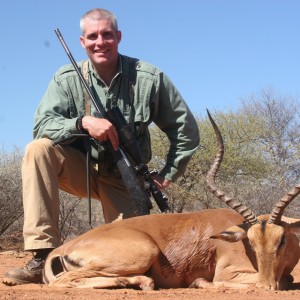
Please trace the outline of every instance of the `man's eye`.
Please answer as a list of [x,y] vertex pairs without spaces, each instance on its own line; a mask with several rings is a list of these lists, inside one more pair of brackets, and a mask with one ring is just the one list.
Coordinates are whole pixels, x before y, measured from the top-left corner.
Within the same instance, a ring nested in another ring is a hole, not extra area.
[[90,34],[92,35],[87,35],[87,39],[92,40],[96,40],[97,39],[97,35],[95,34]]
[[107,40],[109,39],[113,39],[114,35],[113,32],[104,32],[102,35],[103,38]]

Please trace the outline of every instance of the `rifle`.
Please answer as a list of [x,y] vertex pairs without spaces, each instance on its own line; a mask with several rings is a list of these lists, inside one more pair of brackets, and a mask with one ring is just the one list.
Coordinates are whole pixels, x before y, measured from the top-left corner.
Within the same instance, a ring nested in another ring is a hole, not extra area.
[[[138,143],[133,132],[118,107],[115,107],[106,112],[102,106],[100,101],[97,102],[90,87],[84,78],[61,34],[58,27],[55,32],[79,77],[82,84],[86,90],[96,110],[97,114],[96,116],[100,118],[105,118],[111,122],[115,127],[118,133],[120,144],[118,149],[114,150],[110,142],[107,143],[109,151],[111,152],[127,189],[136,205],[136,215],[140,215],[149,214],[149,210],[153,207],[148,197],[152,195],[158,206],[161,212],[169,212],[168,198],[159,190],[153,180],[152,176],[158,172],[155,170],[150,172],[147,166],[142,159]],[[89,138],[93,144],[99,145],[98,141],[90,137]],[[129,153],[129,157],[125,155]]]

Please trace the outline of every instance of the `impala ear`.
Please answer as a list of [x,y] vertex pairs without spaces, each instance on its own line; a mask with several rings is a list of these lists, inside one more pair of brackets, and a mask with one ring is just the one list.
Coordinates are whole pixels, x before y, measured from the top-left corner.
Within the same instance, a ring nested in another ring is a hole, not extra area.
[[210,238],[215,239],[219,239],[224,241],[231,242],[231,243],[239,241],[247,237],[247,232],[250,226],[248,223],[243,223],[245,224],[237,225],[233,226],[222,232],[210,237]]
[[285,222],[286,223],[288,228],[293,232],[299,234],[300,232],[300,219],[291,218],[283,216],[282,217],[281,221]]

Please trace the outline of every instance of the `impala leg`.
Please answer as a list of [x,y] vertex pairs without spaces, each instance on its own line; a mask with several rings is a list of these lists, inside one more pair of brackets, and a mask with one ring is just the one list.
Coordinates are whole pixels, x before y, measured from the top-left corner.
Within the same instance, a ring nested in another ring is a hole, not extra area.
[[[143,290],[154,290],[154,282],[152,278],[145,276],[141,275],[133,276],[132,275],[128,276],[108,277],[98,276],[94,273],[88,275],[88,272],[84,268],[80,268],[66,273],[61,273],[60,276],[50,283],[49,286],[53,287],[86,288],[118,288],[133,287],[137,287]],[[93,276],[91,277],[83,277],[85,276]]]
[[237,288],[239,289],[244,288],[248,288],[249,286],[249,284],[237,283],[235,283],[223,281],[210,282],[203,278],[198,278],[188,287],[193,288],[201,288],[205,289],[210,288],[219,288],[223,287],[228,288],[232,288],[236,289]]
[[[146,276],[140,275],[138,276],[129,276],[127,277],[125,276],[113,278],[101,277],[92,278],[93,282],[94,280],[93,287],[96,288],[101,288],[128,287],[136,287],[141,289],[145,291],[154,290],[154,280],[151,278]],[[113,285],[109,286],[104,286],[109,283],[109,281],[105,281],[109,279],[113,279],[116,281],[112,281]],[[86,279],[89,281],[90,279],[91,278]]]
[[188,287],[191,288],[210,288],[214,287],[212,282],[210,282],[204,278],[198,278]]

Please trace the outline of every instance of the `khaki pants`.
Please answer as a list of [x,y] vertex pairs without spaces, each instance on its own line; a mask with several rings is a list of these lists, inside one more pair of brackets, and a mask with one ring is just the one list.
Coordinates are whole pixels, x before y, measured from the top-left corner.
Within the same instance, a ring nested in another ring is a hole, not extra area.
[[[76,149],[66,145],[63,146],[59,145],[53,146],[52,141],[44,138],[32,141],[28,146],[27,144],[22,166],[23,192],[24,218],[24,242],[25,250],[31,250],[45,248],[57,248],[60,244],[59,219],[59,188],[79,197],[87,197],[86,176],[86,159],[84,154]],[[116,219],[123,212],[123,218],[127,218],[133,216],[131,212],[132,202],[121,178],[99,176],[95,168],[91,166],[91,198],[101,200],[105,222],[110,222]]]

